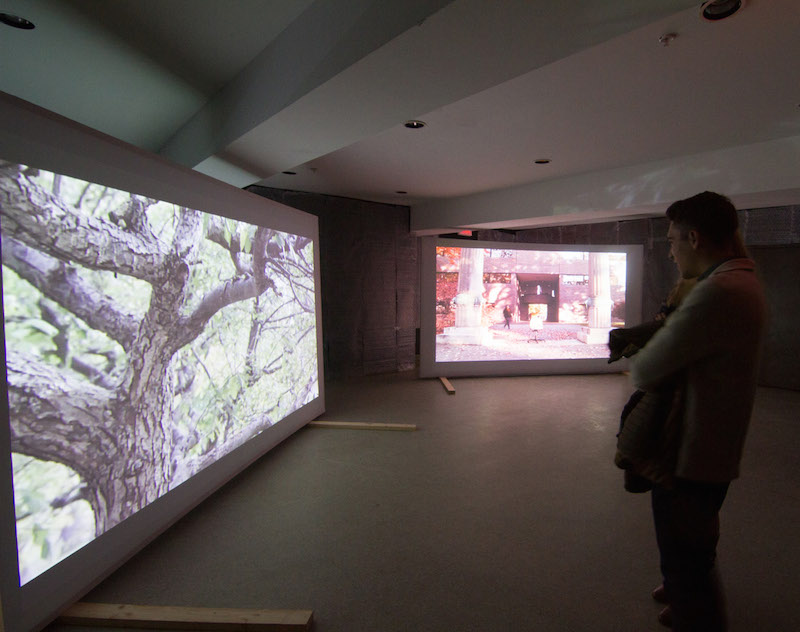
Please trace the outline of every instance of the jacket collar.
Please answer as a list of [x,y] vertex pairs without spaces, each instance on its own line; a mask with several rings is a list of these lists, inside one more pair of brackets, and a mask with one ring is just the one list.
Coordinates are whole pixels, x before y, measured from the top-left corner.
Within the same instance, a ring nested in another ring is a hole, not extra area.
[[754,270],[755,268],[754,262],[750,259],[745,257],[730,257],[732,258],[725,259],[711,266],[702,274],[698,277],[698,281],[701,281],[716,273],[729,271],[738,269],[747,270]]

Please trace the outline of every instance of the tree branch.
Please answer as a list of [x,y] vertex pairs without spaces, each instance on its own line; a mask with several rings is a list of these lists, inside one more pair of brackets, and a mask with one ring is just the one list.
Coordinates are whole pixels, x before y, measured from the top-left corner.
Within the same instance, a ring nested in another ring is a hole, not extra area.
[[25,173],[12,171],[7,168],[0,170],[0,206],[2,210],[4,234],[15,238],[29,246],[67,263],[75,262],[90,269],[113,271],[157,284],[161,281],[160,273],[166,253],[162,251],[160,242],[151,236],[126,231],[109,221],[84,215],[28,179]]
[[232,234],[230,238],[230,243],[225,239],[224,218],[213,215],[209,217],[208,224],[206,231],[206,238],[221,247],[228,252],[233,262],[238,274],[242,276],[252,274],[252,270],[250,264],[245,259],[240,238],[238,234]]
[[79,484],[67,492],[52,500],[50,503],[51,508],[56,509],[62,508],[76,501],[81,500],[91,501],[91,497],[87,486],[83,484]]
[[156,200],[145,198],[131,194],[129,199],[122,211],[121,217],[125,222],[128,231],[136,233],[150,243],[156,239],[150,230],[148,225],[146,212],[149,207],[157,202]]
[[269,287],[276,288],[266,274],[267,254],[268,243],[273,231],[264,227],[258,227],[254,236],[252,245],[253,261],[253,275],[260,295]]
[[263,326],[263,322],[259,317],[259,302],[257,298],[255,307],[251,316],[251,325],[248,340],[248,344],[245,356],[245,363],[247,379],[247,386],[250,387],[257,381],[255,365],[256,355],[256,350]]
[[70,329],[70,324],[68,320],[60,315],[51,300],[42,297],[37,303],[43,319],[57,329],[58,333],[53,339],[57,348],[55,353],[61,361],[62,365],[70,368],[86,376],[93,382],[105,388],[112,389],[116,386],[104,372],[96,368],[91,364],[80,357],[75,356],[70,348],[68,333]]
[[10,351],[7,356],[9,410],[12,451],[42,460],[54,461],[67,465],[81,475],[84,481],[92,480],[96,474],[97,464],[113,459],[116,452],[114,429],[108,417],[112,393],[107,389],[91,384],[70,371],[48,365],[29,355]]
[[266,242],[268,229],[259,226],[253,241],[253,275],[245,278],[237,278],[227,280],[206,294],[193,312],[187,317],[182,317],[178,320],[172,348],[173,352],[195,339],[203,330],[208,322],[218,311],[231,304],[259,296],[274,285],[266,274]]
[[139,320],[133,313],[126,313],[118,310],[113,300],[100,292],[80,277],[78,270],[48,255],[29,247],[13,238],[7,237],[3,241],[2,262],[35,287],[45,296],[63,307],[85,322],[92,328],[103,332],[116,341],[126,350],[130,349],[135,339]]
[[229,279],[216,288],[207,293],[192,314],[187,317],[181,317],[176,324],[176,335],[173,346],[175,351],[193,340],[202,332],[208,322],[218,311],[231,304],[259,296],[256,281],[251,277],[246,279]]
[[[290,272],[283,267],[280,262],[272,258],[269,262],[269,266],[274,270],[276,270],[285,278],[296,301],[305,312],[314,312],[313,297],[312,289],[305,286],[300,283],[296,283]],[[310,305],[299,296],[295,286],[298,287],[311,295],[312,301]]]
[[199,212],[185,207],[180,207],[178,213],[178,219],[172,246],[172,250],[173,254],[184,260],[188,260],[192,258],[192,254],[199,248],[199,242],[202,237],[202,226]]

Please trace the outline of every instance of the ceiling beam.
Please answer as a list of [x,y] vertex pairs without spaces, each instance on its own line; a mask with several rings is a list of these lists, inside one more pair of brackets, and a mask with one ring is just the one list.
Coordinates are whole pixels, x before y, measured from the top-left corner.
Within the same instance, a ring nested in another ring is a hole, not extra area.
[[237,77],[221,90],[166,143],[160,152],[164,156],[183,165],[194,167],[211,156],[224,150],[228,145],[401,33],[421,23],[431,14],[450,2],[449,0],[318,0],[264,49]]

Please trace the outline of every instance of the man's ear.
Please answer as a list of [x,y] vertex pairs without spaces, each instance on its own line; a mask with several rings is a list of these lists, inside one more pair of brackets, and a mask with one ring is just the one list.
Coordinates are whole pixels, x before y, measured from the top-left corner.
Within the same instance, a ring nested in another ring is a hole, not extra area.
[[698,249],[701,240],[698,231],[692,229],[688,231],[687,239],[692,249],[696,251]]

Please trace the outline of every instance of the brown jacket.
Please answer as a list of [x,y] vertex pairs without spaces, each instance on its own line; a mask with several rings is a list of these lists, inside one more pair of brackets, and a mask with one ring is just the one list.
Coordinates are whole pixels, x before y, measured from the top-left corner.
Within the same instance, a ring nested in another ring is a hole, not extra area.
[[723,263],[697,285],[651,340],[632,358],[631,371],[634,385],[644,391],[655,390],[682,372],[685,378],[683,423],[675,473],[678,477],[707,482],[726,482],[738,477],[740,461],[755,395],[757,365],[766,311],[763,291],[750,259],[738,258]]

